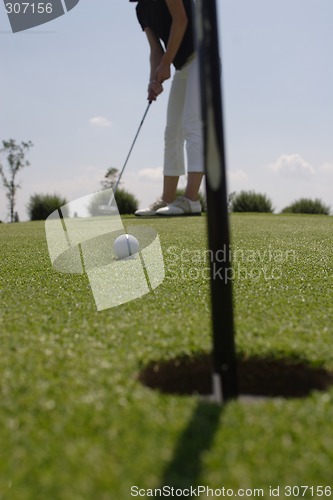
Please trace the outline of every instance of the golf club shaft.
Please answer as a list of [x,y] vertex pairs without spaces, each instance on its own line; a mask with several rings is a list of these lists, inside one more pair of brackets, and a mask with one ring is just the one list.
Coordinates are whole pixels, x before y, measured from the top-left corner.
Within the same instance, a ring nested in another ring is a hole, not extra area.
[[152,104],[152,101],[149,101],[149,102],[143,116],[131,146],[123,166],[113,189],[113,195],[112,195],[108,204],[109,208],[112,205],[117,189],[124,171],[134,146],[145,119],[151,104]]

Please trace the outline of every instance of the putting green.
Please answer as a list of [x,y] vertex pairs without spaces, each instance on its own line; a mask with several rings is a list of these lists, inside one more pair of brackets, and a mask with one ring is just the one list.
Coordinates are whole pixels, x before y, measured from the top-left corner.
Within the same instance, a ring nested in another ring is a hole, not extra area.
[[[66,500],[131,498],[131,486],[147,490],[167,485],[176,488],[197,488],[201,485],[216,489],[261,489],[268,498],[271,488],[280,487],[280,497],[287,496],[289,486],[308,486],[303,498],[315,498],[317,486],[330,486],[333,457],[333,390],[315,391],[302,398],[272,398],[252,404],[236,401],[222,409],[194,396],[160,393],[141,384],[137,377],[150,362],[207,353],[211,346],[211,328],[205,216],[161,220],[124,218],[125,224],[152,227],[158,232],[162,245],[166,274],[165,280],[154,292],[117,307],[97,312],[86,276],[56,273],[50,266],[43,222],[0,224],[0,388],[0,498],[14,500],[47,498]],[[237,348],[242,358],[304,363],[309,367],[333,370],[333,230],[333,217],[314,216],[235,214],[231,216],[233,264],[230,274],[234,283],[235,320]],[[200,498],[210,498],[206,489]]]

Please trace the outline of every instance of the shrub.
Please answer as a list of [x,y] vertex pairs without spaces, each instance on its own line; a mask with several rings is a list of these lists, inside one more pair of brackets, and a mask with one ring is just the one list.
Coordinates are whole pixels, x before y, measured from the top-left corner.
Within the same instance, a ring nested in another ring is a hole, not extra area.
[[253,191],[241,191],[240,193],[236,193],[232,195],[230,202],[230,208],[231,212],[258,212],[271,213],[273,212],[273,208],[271,200],[264,194],[256,193]]
[[310,214],[316,214],[329,215],[330,211],[330,207],[323,204],[322,200],[316,199],[315,200],[304,198],[298,199],[300,200],[295,201],[290,205],[286,207],[282,210],[282,213],[287,213]]
[[[46,220],[49,215],[54,211],[69,202],[66,199],[56,194],[51,195],[49,194],[35,194],[31,196],[27,206],[27,209],[30,220]],[[65,217],[68,215],[66,211],[62,210],[63,216]]]
[[[133,214],[137,210],[138,206],[138,201],[134,195],[124,189],[118,189],[116,193],[115,198],[118,208],[120,215],[129,214]],[[110,194],[106,191],[102,191],[97,193],[92,199],[88,207],[88,210],[91,216],[96,216],[104,214],[100,209],[100,205],[108,205],[110,198]]]
[[120,214],[133,214],[138,208],[138,201],[133,194],[129,192],[124,189],[118,189],[115,196],[116,201],[118,208]]

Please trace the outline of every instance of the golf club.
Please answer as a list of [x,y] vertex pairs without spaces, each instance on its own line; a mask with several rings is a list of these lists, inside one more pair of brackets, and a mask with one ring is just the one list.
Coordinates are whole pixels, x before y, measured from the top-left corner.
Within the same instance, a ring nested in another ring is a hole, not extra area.
[[109,200],[108,204],[99,206],[99,210],[103,211],[104,212],[109,212],[111,213],[118,210],[116,208],[112,206],[116,193],[119,184],[124,171],[127,164],[132,151],[138,136],[145,119],[152,101],[149,101],[149,102],[143,116],[131,146],[122,168],[113,189],[113,193]]

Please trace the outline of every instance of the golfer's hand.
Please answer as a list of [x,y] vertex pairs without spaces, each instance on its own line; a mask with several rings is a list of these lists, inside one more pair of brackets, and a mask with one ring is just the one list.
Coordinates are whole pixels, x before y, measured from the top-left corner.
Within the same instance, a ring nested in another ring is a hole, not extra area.
[[156,71],[156,81],[162,84],[165,80],[169,79],[171,75],[171,71],[170,64],[163,62],[161,62]]
[[161,84],[154,80],[155,81],[151,81],[148,86],[148,100],[151,101],[156,101],[158,95],[162,93],[163,92],[163,88],[162,84]]

